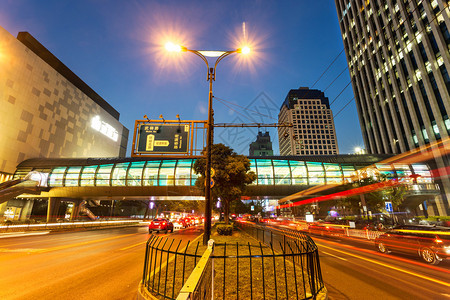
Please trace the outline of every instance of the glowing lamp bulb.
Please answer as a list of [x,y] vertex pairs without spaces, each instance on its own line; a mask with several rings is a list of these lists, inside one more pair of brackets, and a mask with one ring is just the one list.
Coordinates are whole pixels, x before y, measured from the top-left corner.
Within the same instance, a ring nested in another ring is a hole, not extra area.
[[242,54],[246,54],[250,53],[250,48],[248,46],[244,46],[246,47],[241,48],[241,52]]
[[179,45],[174,44],[171,42],[167,42],[165,45],[166,50],[170,52],[180,52],[181,50],[181,46]]

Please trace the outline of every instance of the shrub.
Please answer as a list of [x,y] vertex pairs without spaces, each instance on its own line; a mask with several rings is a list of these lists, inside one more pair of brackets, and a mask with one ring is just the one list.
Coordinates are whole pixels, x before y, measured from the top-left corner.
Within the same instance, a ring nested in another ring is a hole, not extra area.
[[218,234],[221,235],[232,235],[233,225],[217,225],[216,229]]

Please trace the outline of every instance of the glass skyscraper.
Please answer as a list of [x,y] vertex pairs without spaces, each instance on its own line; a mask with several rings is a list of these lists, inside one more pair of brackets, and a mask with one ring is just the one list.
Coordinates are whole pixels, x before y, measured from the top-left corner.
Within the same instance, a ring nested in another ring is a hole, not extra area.
[[[443,154],[436,154],[431,162],[437,170],[446,170],[449,165],[449,158],[444,148],[449,147],[450,122],[449,118],[450,110],[450,57],[449,53],[450,45],[450,10],[448,1],[436,0],[335,0],[346,54],[363,136],[368,153],[399,153],[418,148],[440,144],[444,150]],[[442,199],[436,202],[439,214],[447,214],[450,200],[450,182],[448,176],[441,176]]]

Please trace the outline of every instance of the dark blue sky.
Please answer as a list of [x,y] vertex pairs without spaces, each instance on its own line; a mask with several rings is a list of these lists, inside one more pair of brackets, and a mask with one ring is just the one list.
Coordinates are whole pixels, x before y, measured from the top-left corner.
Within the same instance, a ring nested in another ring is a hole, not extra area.
[[[20,31],[27,31],[31,34],[107,101],[121,113],[120,120],[130,131],[129,156],[134,122],[145,114],[156,120],[161,113],[165,119],[175,119],[176,113],[185,120],[206,119],[208,88],[205,64],[193,54],[185,53],[169,56],[163,49],[165,41],[172,40],[192,49],[205,50],[231,50],[240,47],[240,41],[248,40],[252,48],[251,54],[245,58],[237,54],[225,58],[218,66],[214,92],[216,97],[239,105],[224,104],[216,99],[214,106],[216,123],[248,123],[252,122],[275,123],[281,105],[290,89],[312,86],[343,48],[334,1],[330,0],[264,1],[143,1],[129,0],[125,1],[87,0],[68,1],[56,0],[1,0],[0,5],[0,25],[15,36]],[[347,67],[343,52],[333,65],[313,88],[324,90],[330,101],[334,115],[340,153],[352,153],[355,146],[362,146],[362,138],[355,105],[353,101],[341,112],[337,114],[354,96],[350,85],[337,97],[350,81],[348,69],[329,87],[330,83]],[[216,129],[215,142],[225,142],[241,154],[248,154],[248,144],[256,139],[257,128],[245,129]],[[276,129],[270,129],[275,154],[279,153]]]

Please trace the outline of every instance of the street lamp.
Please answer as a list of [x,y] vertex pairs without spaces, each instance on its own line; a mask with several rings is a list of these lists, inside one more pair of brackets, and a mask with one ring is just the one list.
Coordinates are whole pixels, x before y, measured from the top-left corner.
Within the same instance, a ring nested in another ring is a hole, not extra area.
[[[209,239],[211,234],[211,221],[212,215],[211,208],[212,204],[211,193],[211,166],[212,168],[211,150],[213,142],[213,132],[214,124],[213,117],[212,98],[213,100],[212,84],[215,79],[217,65],[222,59],[231,54],[236,53],[248,54],[250,52],[250,48],[246,46],[235,50],[227,51],[212,51],[192,50],[185,47],[168,42],[165,46],[166,50],[172,52],[191,52],[198,56],[206,63],[207,69],[207,81],[209,81],[209,93],[208,110],[207,133],[206,161],[205,196],[205,218],[204,229],[203,244],[207,245]],[[210,67],[207,57],[216,57],[214,67]]]

